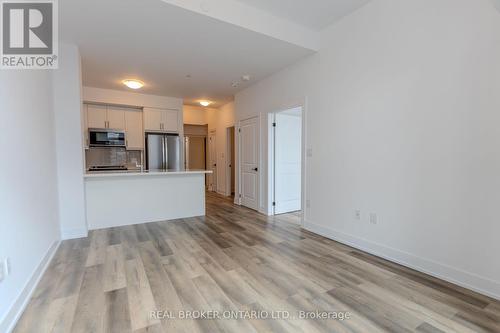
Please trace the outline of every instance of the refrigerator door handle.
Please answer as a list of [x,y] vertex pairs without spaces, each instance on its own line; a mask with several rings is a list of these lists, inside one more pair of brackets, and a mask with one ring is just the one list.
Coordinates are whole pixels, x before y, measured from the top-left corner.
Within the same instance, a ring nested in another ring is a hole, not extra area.
[[165,138],[163,135],[161,139],[162,151],[162,168],[163,170],[166,169],[165,161],[166,157],[165,144]]
[[168,153],[169,155],[168,146],[168,137],[166,136],[164,136],[164,144],[165,156],[164,158],[165,168],[163,169],[168,170],[169,168],[169,162]]

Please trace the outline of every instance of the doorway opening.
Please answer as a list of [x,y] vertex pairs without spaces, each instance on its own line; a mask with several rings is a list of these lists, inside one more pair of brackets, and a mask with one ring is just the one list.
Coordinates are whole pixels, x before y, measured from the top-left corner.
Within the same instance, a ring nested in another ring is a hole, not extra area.
[[235,126],[231,126],[226,129],[226,140],[227,140],[226,144],[227,150],[226,154],[227,158],[226,169],[226,189],[225,191],[227,196],[234,198],[235,194],[235,153],[236,155],[235,148]]
[[272,155],[272,179],[271,183],[272,213],[274,215],[289,213],[295,213],[299,218],[302,211],[302,201],[303,147],[303,112],[302,107],[297,107],[277,112],[271,115],[272,137],[270,148]]
[[[184,124],[184,142],[185,150],[184,158],[185,170],[207,170],[207,145],[208,125],[194,125]],[[205,174],[205,186],[208,187],[208,178]]]

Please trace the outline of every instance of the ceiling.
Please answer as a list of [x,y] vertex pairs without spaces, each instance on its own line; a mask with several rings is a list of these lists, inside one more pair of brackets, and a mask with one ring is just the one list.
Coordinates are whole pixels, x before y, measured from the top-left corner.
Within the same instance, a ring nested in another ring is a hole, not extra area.
[[314,30],[319,31],[336,22],[341,18],[368,3],[371,0],[236,0],[250,6],[258,8],[269,12],[276,16],[287,19]]
[[[193,104],[202,99],[214,101],[213,107],[218,107],[232,100],[235,93],[313,53],[311,49],[272,34],[263,33],[172,4],[159,0],[65,0],[59,2],[60,39],[64,42],[78,44],[81,53],[83,85],[87,86],[130,91],[120,82],[126,78],[136,78],[145,82],[145,87],[139,91],[143,93],[184,98],[186,104]],[[306,1],[244,0],[256,6],[268,6],[270,11],[276,11],[280,2],[285,16],[295,17],[298,11],[309,8],[302,21],[309,21],[320,16],[324,23],[333,17],[324,18],[325,7],[331,9],[332,16],[346,10],[345,2],[359,3],[367,0]],[[245,81],[241,79],[243,75],[250,75],[251,81]],[[339,3],[339,7],[326,5],[332,2]],[[189,0],[182,0],[180,4],[187,4]],[[277,16],[272,12],[268,19]],[[233,87],[235,81],[239,86]]]

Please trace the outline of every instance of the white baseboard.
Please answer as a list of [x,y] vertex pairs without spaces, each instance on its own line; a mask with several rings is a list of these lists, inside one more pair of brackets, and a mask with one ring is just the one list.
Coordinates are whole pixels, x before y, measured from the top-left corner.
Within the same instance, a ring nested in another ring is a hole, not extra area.
[[500,300],[500,281],[496,281],[440,263],[424,258],[419,257],[409,253],[364,239],[313,223],[309,221],[304,221],[303,227],[307,230],[336,241],[385,259],[421,272],[488,296]]
[[0,332],[11,332],[27,306],[35,289],[50,263],[59,246],[60,241],[56,241],[51,246],[33,273],[31,277],[23,289],[15,302],[4,318],[0,323]]
[[73,229],[69,230],[61,230],[61,236],[62,240],[67,240],[72,239],[83,238],[88,236],[88,230],[86,229]]

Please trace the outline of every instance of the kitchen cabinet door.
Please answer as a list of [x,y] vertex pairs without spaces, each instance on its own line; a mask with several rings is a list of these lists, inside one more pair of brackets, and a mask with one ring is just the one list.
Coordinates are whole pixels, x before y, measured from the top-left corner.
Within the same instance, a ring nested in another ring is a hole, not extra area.
[[163,130],[163,126],[162,122],[163,118],[163,111],[165,110],[149,108],[144,108],[143,114],[144,116],[144,127],[145,131],[161,131]]
[[142,112],[138,110],[139,111],[134,111],[130,110],[125,112],[126,139],[127,149],[132,150],[142,150],[144,147],[143,129]]
[[163,129],[164,131],[173,132],[179,132],[179,126],[178,121],[179,123],[179,112],[176,110],[164,110],[163,113],[162,117]]
[[107,106],[87,104],[87,118],[88,128],[95,129],[102,129],[106,128],[107,120]]
[[125,130],[125,110],[122,108],[108,106],[107,111],[107,118],[108,124],[107,122],[108,127],[106,128],[117,130]]

